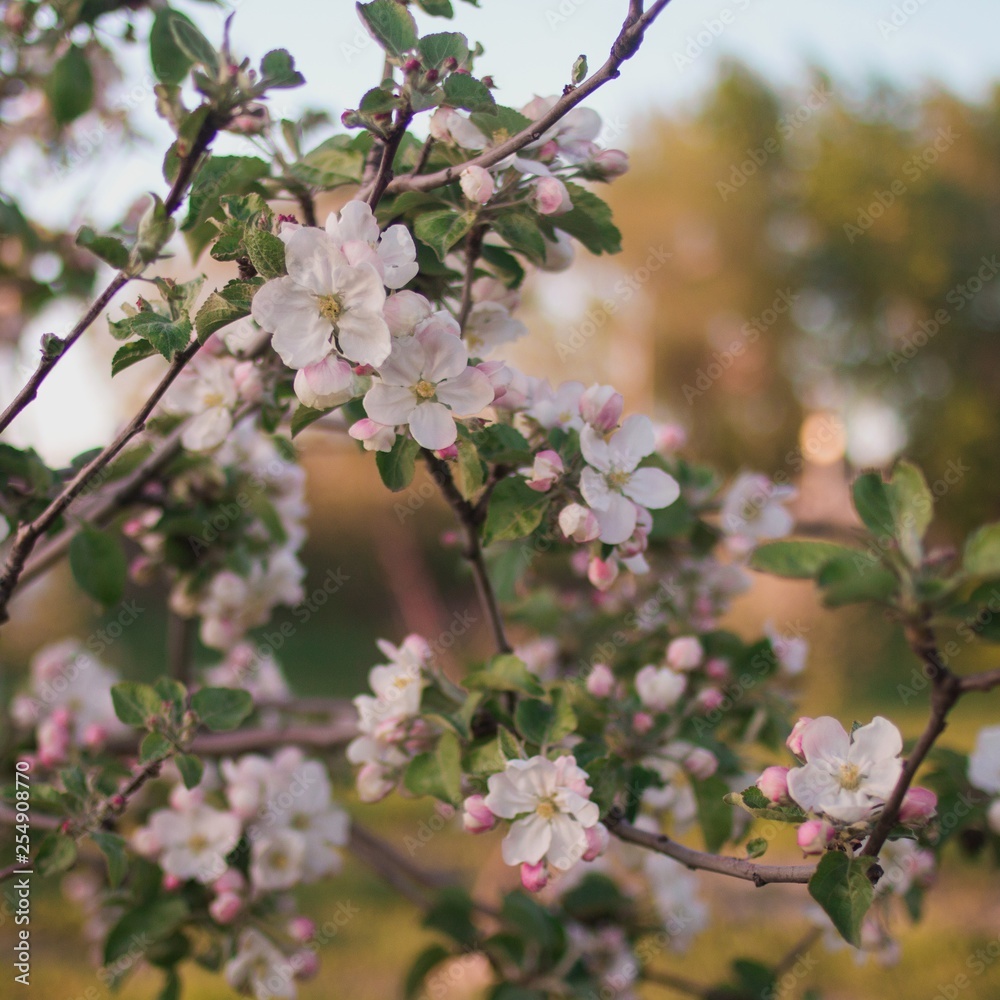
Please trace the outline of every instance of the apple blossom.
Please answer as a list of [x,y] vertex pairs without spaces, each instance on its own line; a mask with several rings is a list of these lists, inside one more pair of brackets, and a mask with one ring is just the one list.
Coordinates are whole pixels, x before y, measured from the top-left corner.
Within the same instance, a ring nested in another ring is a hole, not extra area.
[[204,884],[214,881],[226,868],[225,858],[237,845],[241,832],[240,820],[234,815],[200,803],[185,810],[166,809],[156,810],[149,818],[149,828],[161,848],[159,863],[165,873],[183,881],[193,879]]
[[698,896],[699,882],[697,876],[673,858],[660,854],[649,854],[643,858],[643,871],[659,916],[670,935],[670,945],[676,951],[686,951],[695,935],[707,926],[709,915],[707,906]]
[[217,923],[224,925],[232,923],[243,909],[243,899],[235,893],[227,892],[219,895],[208,905],[209,913]]
[[494,179],[488,170],[475,165],[471,165],[463,170],[460,175],[460,186],[465,196],[471,201],[478,204],[485,204],[492,198],[495,188]]
[[684,671],[689,671],[699,667],[704,657],[704,649],[696,636],[684,636],[673,639],[668,645],[666,652],[666,663],[675,670]]
[[290,888],[303,878],[307,846],[306,840],[296,831],[288,829],[279,829],[272,834],[254,839],[251,846],[251,856],[249,872],[251,884],[257,893]]
[[791,752],[796,756],[800,758],[804,757],[802,742],[803,733],[806,727],[815,720],[811,717],[803,716],[797,720],[786,740],[786,745]]
[[685,770],[698,780],[705,780],[715,774],[718,769],[719,761],[715,754],[706,748],[700,747],[694,747],[684,758],[683,763]]
[[636,734],[643,735],[651,731],[655,724],[653,716],[649,713],[640,711],[633,714],[632,719],[632,727]]
[[615,678],[609,666],[600,663],[594,665],[587,677],[585,684],[587,691],[595,697],[602,698],[609,697],[614,689],[615,683]]
[[589,171],[604,180],[612,180],[625,174],[629,168],[629,158],[627,153],[618,149],[604,149],[596,153],[586,164]]
[[524,413],[545,429],[556,427],[580,430],[583,426],[583,420],[580,414],[580,399],[585,389],[582,383],[574,381],[563,382],[554,391],[547,380],[533,380],[531,404]]
[[652,664],[644,666],[635,676],[635,688],[643,705],[651,710],[659,712],[667,711],[677,703],[686,688],[686,677],[667,667],[659,668]]
[[831,717],[819,717],[802,729],[802,752],[806,762],[804,766],[792,769],[788,774],[789,796],[804,810],[824,815],[835,821],[850,823],[869,820],[891,794],[902,770],[899,754],[903,748],[899,730],[883,717],[876,716],[871,723],[860,727],[849,736],[840,723]]
[[317,930],[315,922],[309,918],[301,915],[293,918],[289,921],[286,929],[289,936],[294,940],[304,945],[316,935]]
[[636,505],[656,509],[671,505],[680,495],[679,486],[673,478],[659,468],[638,468],[639,462],[654,451],[652,424],[643,415],[633,415],[626,419],[621,428],[607,442],[589,426],[584,427],[580,436],[581,449],[587,464],[581,474],[580,486],[584,497],[596,513],[601,526],[600,539],[610,545],[628,540],[635,528],[637,519]]
[[461,339],[439,325],[425,326],[411,337],[395,340],[390,358],[379,367],[379,379],[364,397],[365,410],[371,419],[386,425],[408,425],[415,440],[423,447],[434,450],[446,447],[456,441],[457,433],[454,418],[474,415],[492,402],[494,394],[486,375],[468,365],[468,351]]
[[217,357],[205,354],[196,356],[177,378],[163,401],[163,407],[170,413],[191,417],[182,430],[181,444],[190,451],[209,451],[219,446],[227,437],[233,426],[232,412],[239,398],[234,378],[235,360],[225,356]]
[[573,205],[568,191],[564,183],[554,176],[541,176],[535,184],[534,193],[534,206],[540,215],[555,215],[562,214],[571,210]]
[[431,136],[440,142],[459,145],[466,149],[476,151],[484,149],[488,143],[485,135],[464,116],[454,109],[446,107],[439,107],[430,118],[429,129]]
[[824,853],[834,839],[836,834],[835,828],[825,820],[819,819],[813,819],[804,821],[799,827],[796,835],[798,845],[805,855]]
[[394,426],[384,425],[368,418],[361,418],[351,425],[348,432],[351,437],[362,442],[365,450],[386,452],[391,451],[397,435]]
[[524,863],[520,864],[520,876],[522,885],[525,890],[532,893],[538,892],[545,888],[549,880],[548,872],[544,863],[540,862],[534,864]]
[[226,980],[234,990],[252,995],[258,1000],[294,1000],[296,992],[293,980],[294,971],[286,956],[259,931],[250,927],[242,931],[239,937],[236,953],[224,966]]
[[936,814],[937,796],[932,790],[918,786],[911,786],[905,793],[899,809],[898,818],[901,823],[908,825],[922,825],[932,818]]
[[587,569],[587,576],[590,583],[599,591],[604,591],[610,588],[618,577],[619,571],[617,563],[613,560],[604,560],[595,556],[589,562]]
[[724,498],[721,514],[722,529],[743,545],[751,546],[761,539],[780,538],[790,533],[794,522],[792,517],[783,504],[797,496],[794,487],[773,484],[766,476],[758,473],[746,472],[737,477]]
[[782,766],[768,766],[761,774],[755,783],[757,788],[773,803],[783,803],[788,801],[788,776],[789,768]]
[[561,870],[570,868],[588,849],[586,829],[596,825],[600,817],[598,806],[589,800],[590,790],[586,773],[578,767],[573,756],[562,756],[553,761],[539,755],[528,760],[508,759],[504,771],[489,776],[485,805],[495,815],[514,821],[502,844],[502,857],[508,865],[528,864],[537,865],[545,858],[551,866]]
[[505,305],[494,301],[475,302],[470,311],[462,333],[471,357],[484,358],[488,356],[499,347],[514,342],[527,334],[527,327],[519,320],[513,318]]
[[601,434],[609,433],[619,425],[624,406],[624,400],[621,394],[610,385],[602,385],[595,383],[582,393],[579,400],[580,413],[584,421]]
[[[526,148],[536,149],[552,142],[556,153],[569,163],[579,163],[590,158],[596,151],[594,141],[600,132],[602,124],[600,116],[590,108],[576,106]],[[536,96],[521,109],[522,113],[533,120],[538,119],[552,108],[559,98]]]
[[764,623],[764,632],[769,640],[780,665],[789,676],[796,676],[804,670],[808,656],[809,644],[803,637],[794,634],[784,635],[770,621]]
[[497,825],[497,818],[486,805],[484,797],[480,795],[473,795],[466,798],[463,805],[463,827],[467,832],[475,834],[491,831]]
[[968,763],[968,778],[972,785],[991,795],[1000,795],[1000,724],[980,729],[977,736],[975,746]]
[[402,224],[392,225],[381,234],[373,212],[366,202],[352,199],[338,213],[330,213],[326,220],[325,231],[330,240],[352,266],[367,263],[374,267],[387,289],[400,289],[417,275],[416,248],[408,229]]
[[322,359],[299,369],[294,378],[294,390],[297,397],[302,404],[313,409],[325,409],[339,405],[348,401],[356,395],[356,377],[350,362],[333,354],[329,354]]
[[606,852],[610,845],[610,835],[606,826],[602,822],[598,823],[584,830],[588,847],[581,859],[585,862],[591,862]]

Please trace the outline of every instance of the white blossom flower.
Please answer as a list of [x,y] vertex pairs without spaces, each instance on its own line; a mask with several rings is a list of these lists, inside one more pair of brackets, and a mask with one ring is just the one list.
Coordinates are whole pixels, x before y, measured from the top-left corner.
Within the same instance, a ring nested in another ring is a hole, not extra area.
[[336,350],[355,363],[380,365],[390,353],[391,337],[381,311],[386,301],[383,279],[374,265],[366,260],[354,266],[328,233],[313,227],[296,227],[285,234],[287,275],[269,281],[255,293],[251,314],[260,326],[273,334],[272,345],[288,368],[299,369],[317,363]]
[[293,385],[296,396],[305,406],[315,409],[325,409],[343,404],[358,394],[363,384],[355,374],[353,368],[347,360],[331,353],[321,360],[303,367],[296,373]]
[[508,760],[504,771],[489,777],[485,805],[493,814],[514,821],[502,844],[502,857],[507,865],[538,864],[544,858],[557,869],[564,870],[571,867],[587,853],[589,845],[586,830],[599,822],[600,812],[596,803],[591,802],[586,772],[577,766],[574,757],[563,756],[554,761],[536,755],[528,760]]
[[[590,108],[578,107],[571,110],[527,148],[534,149],[552,143],[556,153],[569,163],[579,163],[591,158],[597,150],[594,142],[600,132],[602,124],[600,116]],[[528,117],[535,121],[549,111],[559,98],[537,96],[520,110]]]
[[258,325],[251,316],[245,316],[217,330],[214,336],[222,343],[230,354],[239,357],[243,357],[254,354],[269,340],[269,334]]
[[258,892],[287,890],[302,880],[307,847],[305,838],[296,831],[288,829],[278,829],[268,836],[258,837],[252,842],[249,872],[251,883]]
[[463,335],[471,357],[486,358],[498,347],[512,342],[526,335],[528,331],[527,327],[519,320],[513,318],[506,306],[494,301],[475,302],[470,311]]
[[441,142],[448,143],[455,143],[466,149],[477,151],[487,148],[487,137],[467,118],[452,108],[439,107],[430,118],[429,130],[432,137]]
[[365,201],[351,200],[338,213],[330,213],[325,224],[326,233],[352,266],[368,262],[375,268],[387,289],[400,289],[418,274],[415,243],[406,226],[397,223],[381,233],[372,210]]
[[975,746],[968,763],[968,777],[971,784],[985,792],[992,795],[1000,795],[1000,725],[982,728],[977,736]]
[[296,995],[293,967],[287,956],[260,932],[250,927],[240,934],[236,954],[225,965],[225,974],[228,984],[239,992],[252,995],[258,1000],[292,1000]]
[[584,427],[580,435],[581,452],[588,465],[581,473],[580,485],[583,496],[596,513],[601,526],[600,539],[609,544],[618,544],[625,541],[633,534],[637,520],[636,505],[656,509],[670,505],[679,497],[680,489],[675,480],[663,470],[655,468],[638,468],[639,462],[654,451],[655,444],[652,423],[643,415],[633,415],[626,419],[619,430],[607,441],[589,425]]
[[806,811],[824,815],[835,821],[853,823],[870,819],[892,793],[903,767],[898,755],[902,749],[902,740],[898,729],[884,717],[876,716],[871,723],[860,727],[849,736],[840,723],[832,717],[818,717],[803,728],[801,743],[806,765],[790,770],[788,777],[789,794],[796,803]]
[[176,379],[163,402],[164,409],[173,414],[191,417],[182,430],[181,444],[189,451],[209,451],[220,445],[232,430],[232,411],[238,399],[234,370],[237,362],[228,356],[213,356],[205,354],[196,356]]
[[370,418],[385,425],[409,425],[412,437],[423,447],[436,451],[453,444],[457,437],[455,418],[475,415],[494,400],[494,391],[486,375],[468,365],[468,350],[460,337],[427,320],[412,337],[396,339],[388,360],[379,367],[379,379],[364,397],[365,410]]
[[408,290],[401,290],[387,297],[383,312],[383,316],[393,337],[412,334],[420,323],[430,318],[434,310],[428,300],[418,293]]
[[547,429],[557,427],[580,430],[583,426],[583,419],[580,412],[580,399],[586,389],[581,382],[573,381],[562,382],[554,391],[547,380],[536,380],[532,387],[532,403],[525,412],[527,416],[537,421],[540,426]]
[[241,835],[241,822],[232,812],[218,810],[206,805],[194,803],[184,810],[160,809],[149,817],[149,830],[162,849],[159,862],[165,873],[183,880],[193,879],[202,883],[212,882],[222,874],[226,867],[225,857],[236,847]]
[[776,484],[763,474],[748,472],[740,474],[728,490],[722,505],[721,524],[724,531],[749,547],[763,539],[780,538],[790,533],[794,523],[793,518],[783,504],[797,496],[797,492],[794,487]]
[[646,665],[636,673],[635,682],[636,690],[643,705],[651,710],[661,712],[666,711],[678,702],[686,687],[686,677],[667,667],[658,668],[654,665]]

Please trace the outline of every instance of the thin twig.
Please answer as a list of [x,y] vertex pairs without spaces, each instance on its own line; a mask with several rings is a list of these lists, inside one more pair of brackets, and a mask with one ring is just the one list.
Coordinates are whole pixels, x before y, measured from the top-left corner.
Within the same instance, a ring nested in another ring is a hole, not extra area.
[[634,55],[642,43],[645,32],[671,0],[656,0],[645,14],[637,16],[634,4],[630,4],[629,13],[605,63],[592,75],[573,88],[568,88],[551,109],[509,139],[468,160],[432,173],[419,175],[408,173],[392,180],[385,190],[393,195],[408,191],[429,191],[455,181],[468,166],[490,167],[534,142],[592,93],[609,81],[618,77],[623,63]]
[[472,307],[472,289],[474,282],[475,271],[481,250],[485,231],[482,226],[474,226],[467,236],[464,245],[466,259],[462,295],[457,320],[461,333],[464,337],[466,324]]
[[[0,415],[0,434],[37,396],[38,390],[50,372],[85,331],[93,324],[116,294],[137,274],[122,272],[117,274],[63,340],[58,350],[45,353],[36,369],[14,399]],[[216,136],[220,122],[211,112],[203,123],[187,155],[181,160],[177,175],[164,203],[167,216],[172,215],[181,204],[188,184],[200,159]]]
[[168,675],[185,685],[190,682],[196,631],[194,619],[182,616],[171,611],[168,615],[167,628],[167,651]]
[[984,692],[991,690],[995,687],[1000,686],[1000,669],[998,669],[978,674],[962,677],[959,681],[960,690],[963,693],[975,691]]
[[412,111],[407,107],[399,111],[394,125],[382,145],[381,157],[373,180],[370,189],[364,197],[370,208],[374,211],[393,178],[392,168],[396,153],[413,116]]
[[664,835],[640,829],[618,817],[612,812],[604,820],[610,831],[623,840],[673,858],[691,869],[712,872],[752,882],[759,887],[775,883],[807,884],[815,869],[813,865],[763,865],[744,859],[717,855],[697,850],[681,844]]
[[56,522],[73,500],[101,470],[107,466],[133,437],[140,433],[152,411],[184,367],[203,345],[197,339],[176,354],[167,372],[133,418],[117,437],[67,483],[55,499],[35,519],[18,527],[0,579],[0,626],[8,619],[7,606],[20,577],[28,556],[41,536]]

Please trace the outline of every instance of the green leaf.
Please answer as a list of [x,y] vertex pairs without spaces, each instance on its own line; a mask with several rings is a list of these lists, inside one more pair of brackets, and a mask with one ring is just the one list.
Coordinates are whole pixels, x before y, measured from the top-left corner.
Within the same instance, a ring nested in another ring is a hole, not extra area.
[[189,754],[179,754],[173,759],[180,772],[186,788],[191,789],[200,784],[204,773],[204,765],[200,758]]
[[407,973],[404,984],[404,997],[408,1000],[413,1000],[421,991],[421,987],[427,975],[437,966],[453,957],[450,951],[439,944],[434,944],[429,946],[417,956]]
[[94,81],[92,72],[86,56],[80,47],[73,45],[66,52],[54,65],[45,82],[45,88],[54,119],[61,126],[69,123],[88,111],[93,103],[94,93]]
[[621,252],[621,233],[613,223],[611,208],[600,198],[585,188],[568,181],[566,186],[574,207],[569,211],[558,216],[557,227],[578,239],[592,254],[615,253]]
[[145,339],[140,338],[122,345],[115,353],[111,363],[111,373],[113,377],[136,363],[149,357],[159,355],[157,349]]
[[855,507],[864,524],[877,538],[894,537],[894,522],[885,483],[878,472],[870,472],[861,474],[854,482],[852,492]]
[[218,291],[213,291],[205,300],[195,317],[195,328],[200,342],[204,343],[212,334],[238,320],[250,315],[250,307],[249,300],[246,304],[233,302]]
[[902,552],[911,566],[919,567],[923,559],[922,540],[933,517],[934,498],[920,469],[912,463],[901,460],[896,464],[886,491],[888,501],[895,528],[895,536]]
[[529,460],[531,453],[531,446],[521,433],[511,426],[504,424],[493,424],[472,436],[481,456],[488,461],[494,463],[513,464]]
[[417,0],[418,5],[429,15],[450,18],[454,17],[454,12],[451,0]]
[[490,498],[486,519],[483,529],[483,542],[487,545],[500,541],[517,539],[527,536],[539,526],[551,499],[547,495],[531,489],[522,478],[512,477],[501,481],[494,490]]
[[853,556],[856,551],[840,545],[822,541],[788,540],[768,543],[759,546],[754,550],[749,563],[753,569],[782,577],[796,579],[813,579],[825,565],[833,559]]
[[439,260],[443,261],[449,250],[463,238],[471,229],[475,222],[476,216],[474,212],[459,213],[449,208],[422,214],[417,217],[414,227],[416,237],[434,250]]
[[838,851],[830,851],[823,856],[808,884],[809,893],[824,910],[844,939],[856,947],[860,947],[860,937],[861,925],[874,897],[874,890],[866,872],[874,859],[867,857],[848,858],[846,854]]
[[443,801],[450,801],[450,797],[439,757],[433,750],[417,755],[406,768],[403,778],[403,786],[415,796],[430,796]]
[[130,726],[146,728],[149,717],[160,717],[162,713],[162,699],[153,687],[143,683],[124,681],[111,686],[111,694],[115,714],[120,721]]
[[707,848],[711,852],[717,852],[732,835],[733,810],[726,802],[725,798],[729,791],[727,782],[719,775],[714,775],[706,779],[691,782],[695,797],[698,817]]
[[859,552],[855,555],[836,558],[826,563],[817,575],[817,582],[824,592],[824,603],[830,607],[838,607],[846,604],[871,601],[884,603],[890,601],[897,594],[899,582],[894,574],[879,563],[871,560],[866,554]]
[[89,250],[99,258],[118,270],[124,269],[129,261],[129,250],[122,241],[114,237],[98,235],[90,226],[82,226],[76,234],[76,244]]
[[461,65],[468,58],[469,52],[468,39],[464,34],[457,32],[440,32],[426,35],[419,39],[417,48],[421,61],[426,68],[440,69],[447,59],[454,58]]
[[580,54],[574,62],[572,69],[571,78],[573,84],[576,85],[583,81],[587,75],[588,69],[588,61],[586,55]]
[[452,107],[465,109],[471,112],[489,112],[496,107],[496,102],[490,90],[480,81],[469,75],[463,74],[453,74],[446,79],[443,86],[443,91],[446,104]]
[[249,692],[235,689],[207,687],[196,692],[191,699],[191,707],[198,716],[201,724],[213,731],[228,731],[236,728],[249,716],[253,709],[253,699]]
[[248,229],[244,238],[244,244],[251,262],[259,274],[266,279],[280,277],[286,274],[285,259],[285,246],[281,239],[269,232],[259,229]]
[[482,667],[467,674],[463,681],[464,687],[475,690],[516,691],[535,697],[544,695],[544,690],[536,678],[528,669],[524,661],[512,654],[502,654],[493,658]]
[[546,252],[545,241],[536,216],[525,211],[517,210],[501,214],[493,222],[493,227],[496,232],[512,249],[523,253],[535,263],[543,263]]
[[169,29],[178,48],[194,63],[204,66],[211,77],[218,78],[220,66],[218,54],[210,42],[188,17],[176,16],[169,20]]
[[393,0],[375,0],[369,3],[357,3],[356,7],[361,18],[369,33],[390,55],[400,58],[406,53],[416,48],[418,40],[416,24],[412,16],[405,7]]
[[546,742],[548,730],[554,718],[554,708],[546,702],[535,699],[521,699],[518,704],[515,713],[515,722],[519,733],[529,742],[541,745]]
[[746,846],[747,858],[752,859],[758,858],[764,855],[768,849],[769,843],[765,838],[754,838],[747,842]]
[[398,492],[408,487],[412,481],[415,471],[416,457],[420,449],[418,444],[410,438],[397,436],[392,448],[389,452],[376,452],[376,462],[379,473],[385,486],[393,492]]
[[109,933],[105,943],[104,964],[111,965],[121,958],[135,951],[137,946],[143,946],[143,950],[169,936],[188,915],[188,905],[178,894],[154,898],[124,913]]
[[323,189],[329,189],[340,185],[360,182],[364,161],[364,155],[360,149],[347,147],[348,137],[339,135],[326,140],[308,153],[299,161],[291,165],[290,170],[293,176],[304,183]]
[[461,495],[468,500],[473,498],[482,488],[485,482],[485,470],[474,442],[463,438],[457,441],[458,460],[454,470],[454,478],[455,484]]
[[290,431],[293,439],[306,428],[326,415],[333,411],[334,407],[322,409],[316,409],[300,404],[293,413],[290,424]]
[[192,325],[188,319],[174,320],[152,310],[144,310],[122,320],[108,323],[112,334],[117,339],[126,339],[136,335],[150,343],[156,350],[168,360],[172,360],[177,352],[190,344]]
[[260,83],[268,89],[285,89],[297,87],[305,83],[304,77],[296,70],[293,57],[284,49],[278,49],[268,52],[263,58],[261,64]]
[[91,838],[104,855],[107,865],[109,881],[111,888],[117,888],[121,883],[128,868],[128,859],[124,838],[114,833],[103,831],[96,831],[91,833]]
[[147,734],[141,742],[139,754],[139,762],[144,764],[154,760],[161,760],[169,757],[173,749],[173,745],[162,733],[155,731]]
[[492,266],[498,278],[509,288],[517,288],[524,280],[526,275],[524,269],[515,257],[507,251],[500,247],[487,244],[481,248],[481,257]]
[[462,779],[461,758],[461,748],[457,735],[447,730],[441,737],[435,752],[439,765],[447,800],[456,805],[461,802],[461,783]]
[[184,685],[177,680],[167,677],[161,677],[155,682],[154,689],[164,702],[169,702],[175,709],[183,710],[187,697],[187,691]]
[[75,840],[69,835],[58,832],[54,832],[47,835],[42,841],[34,862],[34,866],[40,874],[47,875],[59,873],[67,870],[75,863],[78,851]]
[[963,570],[971,576],[979,578],[1000,577],[1000,523],[994,523],[980,527],[967,539],[963,554]]
[[127,561],[119,539],[114,535],[85,525],[70,541],[69,554],[70,567],[74,578],[83,591],[106,607],[116,605],[122,598],[127,572]]
[[490,111],[471,114],[471,120],[476,127],[495,142],[500,142],[524,130],[532,124],[532,120],[513,108],[498,105]]
[[151,64],[155,75],[160,82],[168,84],[179,84],[186,76],[192,64],[192,60],[176,42],[170,23],[176,19],[187,21],[191,23],[187,17],[179,12],[167,7],[157,12],[150,30],[149,42]]

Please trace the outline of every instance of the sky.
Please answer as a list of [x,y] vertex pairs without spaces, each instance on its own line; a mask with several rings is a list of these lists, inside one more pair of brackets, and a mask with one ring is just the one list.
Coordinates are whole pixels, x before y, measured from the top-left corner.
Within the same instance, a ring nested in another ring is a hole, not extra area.
[[[676,110],[692,104],[722,58],[741,58],[774,82],[792,87],[804,81],[809,65],[823,66],[839,88],[859,88],[877,78],[918,89],[939,82],[967,99],[981,100],[1000,79],[1000,2],[994,0],[673,0],[650,30],[640,51],[623,67],[620,78],[600,89],[588,102],[605,118],[604,144],[628,148],[633,123],[654,109]],[[233,9],[232,50],[252,56],[255,64],[268,48],[288,47],[307,81],[302,89],[278,92],[272,101],[272,117],[293,116],[308,106],[328,108],[336,117],[380,78],[381,50],[364,33],[351,0],[235,0],[224,9],[204,3],[179,3],[213,41],[221,38],[224,16]],[[454,0],[457,16],[452,23],[418,14],[420,31],[459,30],[487,45],[476,72],[494,76],[498,102],[518,107],[535,95],[557,94],[569,79],[574,59],[585,53],[593,70],[605,59],[627,6],[625,0],[480,0],[480,8]],[[38,184],[37,162],[28,156],[0,170],[0,186],[16,194],[36,217],[64,229],[87,223],[110,228],[141,193],[164,188],[159,165],[171,136],[153,111],[152,82],[139,46],[120,52],[130,76],[122,92],[148,142],[93,158],[87,168],[61,175],[56,183]],[[116,418],[109,408],[86,405],[93,398],[92,381],[62,363],[44,386],[36,408],[10,436],[15,443],[36,443],[55,461],[106,440]],[[0,400],[7,401],[33,366],[39,333],[71,326],[77,310],[68,308],[43,317],[26,338],[21,355],[0,365]],[[244,141],[228,135],[217,147],[218,152],[248,152]],[[45,439],[42,429],[55,423],[65,429],[57,442]],[[105,368],[101,355],[91,350],[85,369]],[[89,348],[83,343],[74,349],[82,361]],[[59,420],[68,411],[75,413],[72,421]]]

